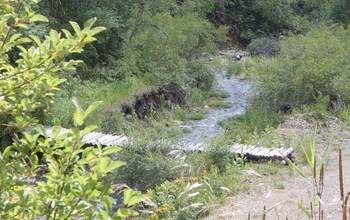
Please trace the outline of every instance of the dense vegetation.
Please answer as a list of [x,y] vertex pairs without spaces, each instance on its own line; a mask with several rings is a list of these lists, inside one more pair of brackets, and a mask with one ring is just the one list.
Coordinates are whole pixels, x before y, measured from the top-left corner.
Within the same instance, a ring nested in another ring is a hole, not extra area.
[[[226,194],[246,189],[246,185],[240,183],[240,170],[246,165],[244,159],[224,154],[225,148],[231,142],[271,144],[266,135],[290,113],[297,111],[315,111],[321,118],[324,112],[335,114],[345,120],[349,120],[347,107],[350,101],[348,60],[350,52],[349,39],[350,6],[347,0],[326,1],[306,0],[260,0],[254,1],[232,0],[180,0],[85,1],[69,0],[52,1],[19,0],[0,2],[3,7],[1,11],[1,92],[0,96],[1,150],[0,217],[44,216],[48,218],[69,218],[83,214],[104,218],[112,213],[113,199],[109,197],[111,184],[124,184],[147,193],[154,205],[145,207],[152,210],[153,214],[144,218],[159,219],[169,218],[184,219],[193,219],[206,215],[212,203],[223,203]],[[246,58],[245,62],[208,62],[213,66],[226,69],[229,74],[244,74],[253,84],[253,93],[245,114],[221,123],[226,130],[226,135],[212,142],[208,151],[200,155],[185,154],[173,150],[171,146],[185,133],[175,123],[205,117],[204,106],[212,100],[217,100],[226,95],[214,90],[214,77],[206,58],[218,49],[233,48],[247,49],[254,56]],[[177,84],[187,92],[182,106],[163,100],[158,109],[148,108],[146,118],[135,114],[125,115],[122,108],[124,103],[131,104],[137,95],[171,82]],[[97,128],[104,132],[127,135],[134,140],[127,147],[110,158],[109,154],[117,152],[119,148],[83,148],[82,136]],[[67,137],[43,139],[33,128],[42,125],[53,125],[73,128]],[[38,174],[39,167],[47,164],[46,184],[42,181],[35,186],[22,179]],[[134,191],[127,189],[123,207],[127,208],[147,198]],[[119,209],[118,217],[138,214],[130,209]],[[92,209],[98,203],[105,204],[105,211]],[[127,161],[126,165],[113,171],[124,163],[117,160]],[[93,179],[94,183],[88,183],[86,179]],[[111,183],[103,186],[103,180]],[[168,141],[159,144],[160,139]],[[189,114],[194,108],[196,113]],[[73,200],[75,205],[68,206]],[[38,152],[44,155],[41,159]]]

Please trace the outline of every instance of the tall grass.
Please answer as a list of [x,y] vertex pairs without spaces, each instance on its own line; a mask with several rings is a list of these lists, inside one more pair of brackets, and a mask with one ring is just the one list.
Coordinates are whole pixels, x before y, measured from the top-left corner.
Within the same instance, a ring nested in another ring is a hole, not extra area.
[[[326,148],[322,155],[321,160],[317,161],[316,149],[317,149],[316,141],[316,137],[317,127],[315,127],[313,138],[310,138],[308,144],[305,146],[301,146],[305,159],[311,175],[311,179],[309,173],[304,172],[293,162],[286,158],[288,160],[288,164],[305,180],[312,189],[312,195],[311,197],[312,201],[310,201],[309,206],[305,206],[302,202],[294,199],[288,199],[287,201],[283,201],[264,211],[261,216],[265,216],[266,213],[274,209],[278,205],[285,202],[290,201],[295,203],[301,209],[308,219],[317,220],[324,220],[324,214],[322,198],[325,182],[324,183],[325,172],[329,155],[331,148],[330,143]],[[342,184],[341,184],[341,197],[344,205],[345,201],[343,195]],[[341,162],[340,162],[339,166],[339,170],[341,170]],[[340,177],[341,181],[342,183],[342,177]],[[341,158],[339,160],[341,161]],[[339,175],[342,176],[342,174]]]
[[282,122],[284,118],[282,113],[262,108],[250,107],[246,109],[245,114],[241,115],[235,116],[227,120],[218,123],[225,129],[225,135],[236,142],[241,143],[249,143],[258,140],[266,130],[273,128]]

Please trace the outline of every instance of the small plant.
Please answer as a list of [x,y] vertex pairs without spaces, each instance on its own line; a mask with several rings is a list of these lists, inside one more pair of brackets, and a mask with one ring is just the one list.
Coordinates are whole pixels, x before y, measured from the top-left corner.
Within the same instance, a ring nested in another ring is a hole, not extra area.
[[239,74],[243,73],[244,69],[244,64],[238,61],[229,61],[226,67],[227,74],[228,76],[235,75],[241,75]]
[[347,219],[348,201],[350,197],[350,192],[349,190],[345,196],[344,191],[343,174],[342,156],[342,150],[343,149],[339,148],[339,174],[340,192],[340,197],[342,204],[342,218],[343,220],[347,220]]
[[200,113],[194,113],[187,116],[188,120],[201,120],[205,118],[206,116],[204,114]]
[[175,118],[180,120],[183,121],[187,121],[187,111],[181,108],[180,106],[176,105],[174,109],[174,114]]
[[228,103],[224,101],[222,101],[222,99],[218,97],[217,98],[213,98],[209,99],[207,105],[212,108],[217,109],[224,109],[232,107],[232,104]]

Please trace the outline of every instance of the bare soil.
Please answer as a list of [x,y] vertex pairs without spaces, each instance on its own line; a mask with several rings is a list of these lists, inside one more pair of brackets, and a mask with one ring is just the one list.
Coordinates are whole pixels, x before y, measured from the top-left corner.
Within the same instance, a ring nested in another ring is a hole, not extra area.
[[[330,146],[331,148],[326,164],[326,168],[324,180],[324,188],[321,197],[321,204],[324,219],[335,220],[342,219],[342,212],[340,195],[339,172],[339,148],[342,148],[344,188],[345,194],[350,190],[350,127],[336,118],[331,116],[326,116],[321,120],[315,120],[316,116],[311,114],[299,115],[293,117],[281,125],[275,132],[279,132],[283,138],[290,138],[291,142],[291,146],[295,148],[296,154],[296,162],[299,168],[308,175],[310,181],[312,178],[308,167],[304,161],[301,153],[300,146],[307,146],[314,136],[316,137],[317,155],[320,158],[331,140]],[[213,210],[206,220],[236,220],[248,219],[249,214],[251,219],[262,219],[262,214],[265,205],[267,209],[273,207],[266,215],[266,219],[285,219],[294,220],[308,219],[302,209],[294,202],[289,201],[292,199],[299,201],[310,211],[310,202],[313,202],[313,187],[300,175],[286,166],[280,170],[277,174],[271,176],[261,175],[254,170],[250,170],[244,174],[250,176],[251,183],[249,192],[236,195],[232,195],[227,198],[225,205]],[[314,129],[317,124],[317,130],[315,135]]]

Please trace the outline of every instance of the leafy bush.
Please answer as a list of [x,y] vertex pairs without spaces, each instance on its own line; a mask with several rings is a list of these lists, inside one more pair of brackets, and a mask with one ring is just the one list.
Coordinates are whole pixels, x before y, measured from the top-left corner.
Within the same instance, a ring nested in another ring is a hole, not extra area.
[[232,75],[238,75],[242,73],[243,73],[244,69],[244,65],[241,62],[230,60],[226,66],[227,75],[229,76]]
[[[197,219],[206,216],[209,212],[211,207],[216,204],[220,204],[224,203],[227,193],[235,191],[238,189],[238,183],[240,179],[239,170],[236,166],[228,164],[225,169],[227,173],[220,172],[216,165],[209,165],[207,170],[205,164],[207,155],[206,153],[200,154],[197,153],[187,154],[186,157],[178,166],[181,171],[181,176],[172,181],[167,181],[157,186],[153,189],[148,189],[147,194],[159,207],[151,207],[152,214],[148,218],[155,219],[162,219],[166,218],[179,219]],[[184,158],[184,154],[178,154],[178,158]]]
[[212,88],[214,80],[214,76],[212,72],[209,67],[205,66],[203,61],[199,60],[197,60],[191,62],[187,64],[187,72],[186,72],[189,79],[188,80],[189,85],[195,88],[198,88],[204,91],[210,91]]
[[254,68],[251,68],[252,75],[260,77],[251,77],[256,83],[256,89],[255,94],[264,99],[269,103],[273,102],[281,108],[291,108],[305,104],[311,104],[315,103],[319,92],[325,97],[329,96],[330,101],[336,101],[339,93],[342,97],[342,100],[346,103],[350,103],[350,97],[349,93],[350,87],[348,83],[350,77],[347,61],[350,53],[349,40],[349,31],[340,26],[336,25],[321,24],[318,28],[313,29],[304,36],[302,35],[281,38],[280,42],[281,48],[280,52],[274,59],[264,60]]
[[247,48],[251,55],[260,55],[270,57],[276,56],[274,55],[279,52],[280,48],[277,40],[272,38],[265,37],[263,38],[257,38],[251,41]]
[[175,179],[179,176],[179,171],[173,168],[177,165],[176,161],[167,155],[168,151],[166,149],[160,150],[143,149],[139,147],[128,146],[117,156],[118,160],[127,160],[127,164],[114,172],[111,176],[114,182],[119,183],[123,183],[133,188],[135,188],[144,192],[148,189],[153,188],[161,184],[167,180],[171,181]]
[[204,106],[205,104],[205,92],[197,88],[190,88],[187,94],[186,99],[189,106]]

